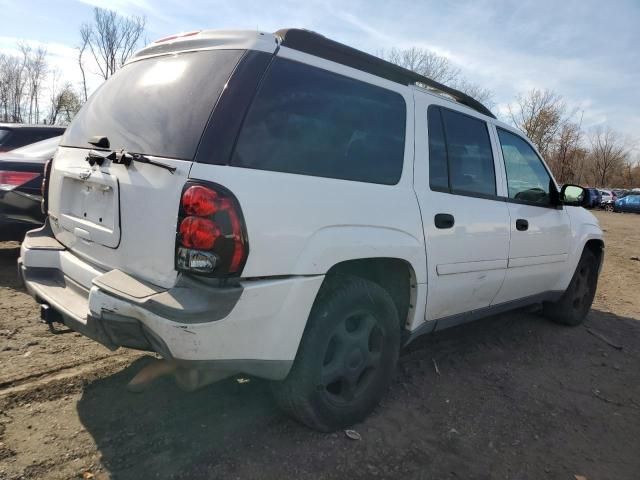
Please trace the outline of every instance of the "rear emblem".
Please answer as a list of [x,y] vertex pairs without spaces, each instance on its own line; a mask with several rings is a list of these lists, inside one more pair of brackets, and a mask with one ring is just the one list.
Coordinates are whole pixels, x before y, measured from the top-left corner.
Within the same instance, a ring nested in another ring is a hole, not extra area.
[[92,172],[91,170],[83,170],[85,171],[81,171],[78,175],[80,179],[85,180],[87,179],[91,176]]

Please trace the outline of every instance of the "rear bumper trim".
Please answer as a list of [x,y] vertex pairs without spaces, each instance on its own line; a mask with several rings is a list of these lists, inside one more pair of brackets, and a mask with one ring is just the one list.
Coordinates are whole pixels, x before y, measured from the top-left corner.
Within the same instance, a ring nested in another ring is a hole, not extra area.
[[276,380],[285,378],[295,358],[313,302],[324,279],[323,275],[267,279],[241,280],[239,286],[222,288],[210,286],[199,280],[183,277],[171,290],[144,283],[118,270],[107,272],[98,270],[59,245],[54,238],[39,240],[36,249],[31,232],[22,246],[18,268],[28,291],[41,303],[46,304],[62,315],[64,324],[111,349],[125,347],[156,352],[182,366],[199,369],[216,370],[230,374],[243,373]]

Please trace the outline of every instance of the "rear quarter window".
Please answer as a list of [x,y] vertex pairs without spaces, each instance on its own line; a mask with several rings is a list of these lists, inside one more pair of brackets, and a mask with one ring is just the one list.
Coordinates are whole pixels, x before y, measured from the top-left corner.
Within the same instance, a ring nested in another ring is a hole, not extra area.
[[406,105],[403,97],[395,92],[291,60],[276,58],[269,69],[244,122],[231,162],[233,166],[306,175],[384,184],[396,184],[401,176],[404,156]]
[[3,145],[8,139],[10,135],[11,131],[7,129],[0,129],[0,145]]

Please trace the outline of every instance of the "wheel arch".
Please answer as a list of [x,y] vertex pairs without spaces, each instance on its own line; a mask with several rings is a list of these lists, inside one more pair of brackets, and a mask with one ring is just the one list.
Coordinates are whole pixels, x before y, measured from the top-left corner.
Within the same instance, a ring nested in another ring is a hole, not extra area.
[[347,260],[337,263],[328,270],[323,285],[341,275],[357,276],[373,282],[385,289],[392,299],[397,310],[401,329],[409,328],[412,323],[415,312],[417,290],[416,273],[411,264],[404,259],[391,257],[370,257]]
[[360,261],[365,259],[392,258],[404,261],[409,265],[415,280],[419,283],[427,283],[427,273],[424,240],[422,235],[421,224],[416,223],[417,230],[413,232],[388,227],[369,225],[337,225],[325,227],[318,230],[309,238],[295,263],[294,274],[306,275],[313,274],[326,274],[337,265],[353,261]]
[[602,266],[604,258],[604,241],[599,238],[592,238],[587,240],[582,251],[583,252],[588,249],[595,255],[598,261],[599,265],[599,272]]
[[577,267],[579,261],[584,251],[588,249],[594,253],[599,263],[599,269],[603,265],[605,246],[601,229],[598,225],[584,225],[582,230],[581,235],[574,237],[573,243],[575,247],[571,251],[565,272],[554,290],[562,291],[566,290],[570,282]]

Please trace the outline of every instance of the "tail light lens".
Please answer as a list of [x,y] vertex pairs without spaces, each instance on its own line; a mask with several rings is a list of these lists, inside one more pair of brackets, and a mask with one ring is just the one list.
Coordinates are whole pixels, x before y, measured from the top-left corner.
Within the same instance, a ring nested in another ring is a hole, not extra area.
[[194,185],[185,190],[182,197],[182,205],[186,214],[204,217],[209,216],[214,214],[216,210],[218,196],[217,192],[201,185]]
[[179,234],[182,245],[188,248],[193,248],[203,250],[212,250],[216,241],[220,236],[220,230],[212,220],[193,216],[189,216],[182,220],[179,229]]
[[248,245],[245,226],[240,207],[234,195],[227,189],[217,184],[188,182],[183,190],[178,220],[176,244],[176,269],[180,271],[218,277],[239,276],[248,256]]
[[0,171],[0,190],[4,190],[7,191],[12,190],[34,179],[41,174],[37,172],[9,171]]
[[41,194],[42,198],[41,203],[41,210],[44,215],[47,215],[48,211],[48,190],[52,164],[52,159],[49,159],[45,164],[43,177],[41,185]]

